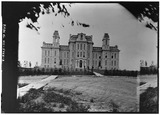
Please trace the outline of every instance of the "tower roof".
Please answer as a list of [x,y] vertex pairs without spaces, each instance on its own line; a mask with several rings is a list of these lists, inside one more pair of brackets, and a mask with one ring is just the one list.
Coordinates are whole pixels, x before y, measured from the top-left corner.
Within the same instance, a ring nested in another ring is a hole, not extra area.
[[105,39],[109,39],[109,34],[108,33],[104,33],[104,37],[103,37],[102,41]]
[[59,34],[57,30],[56,29],[53,35],[55,36],[59,36]]

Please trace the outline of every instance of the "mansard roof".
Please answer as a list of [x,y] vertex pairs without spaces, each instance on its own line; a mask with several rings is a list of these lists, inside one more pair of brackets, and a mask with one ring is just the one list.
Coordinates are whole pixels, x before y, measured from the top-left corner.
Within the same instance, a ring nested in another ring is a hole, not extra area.
[[[73,42],[77,41],[79,35],[81,34],[85,35],[85,38],[87,42],[93,43],[92,40],[92,35],[87,35],[83,33],[79,33],[76,35],[71,35],[70,33],[70,37],[69,42]],[[83,40],[82,39],[82,41],[83,41]]]
[[102,47],[93,47],[93,51],[97,51],[101,52],[102,51]]
[[110,46],[110,51],[117,52],[121,51],[119,50],[117,45],[115,46]]
[[43,46],[40,48],[52,48],[53,44],[52,46],[52,43],[49,43],[43,42]]
[[69,51],[69,46],[67,45],[60,45],[60,50],[63,51]]

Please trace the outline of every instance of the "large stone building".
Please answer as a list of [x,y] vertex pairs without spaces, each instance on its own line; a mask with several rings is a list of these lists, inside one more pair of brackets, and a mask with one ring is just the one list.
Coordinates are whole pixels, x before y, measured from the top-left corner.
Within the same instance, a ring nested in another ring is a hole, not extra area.
[[115,46],[110,46],[109,41],[109,36],[106,32],[102,40],[102,47],[93,47],[92,35],[90,35],[90,36],[83,33],[79,33],[76,35],[72,35],[70,34],[68,45],[60,45],[59,42],[60,36],[58,32],[59,31],[55,31],[53,35],[53,43],[47,43],[43,42],[42,51],[42,60],[41,67],[46,68],[62,68],[73,69],[77,68],[78,69],[85,69],[83,68],[92,69],[90,68],[98,69],[109,69],[107,70],[114,69],[119,69],[119,54],[120,50],[119,50],[117,45]]

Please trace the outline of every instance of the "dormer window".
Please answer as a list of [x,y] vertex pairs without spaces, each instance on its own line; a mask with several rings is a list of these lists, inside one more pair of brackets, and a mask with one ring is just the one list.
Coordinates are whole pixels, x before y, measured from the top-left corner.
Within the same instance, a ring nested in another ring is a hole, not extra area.
[[81,34],[81,40],[83,40],[83,34]]

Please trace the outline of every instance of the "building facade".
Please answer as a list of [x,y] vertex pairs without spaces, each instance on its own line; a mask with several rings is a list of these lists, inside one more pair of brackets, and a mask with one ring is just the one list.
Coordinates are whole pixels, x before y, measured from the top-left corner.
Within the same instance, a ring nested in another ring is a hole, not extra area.
[[119,54],[120,50],[119,50],[117,45],[115,46],[110,46],[109,41],[110,41],[109,36],[107,33],[105,33],[103,38],[102,39],[102,47],[93,47],[92,35],[87,35],[83,33],[79,33],[76,35],[72,35],[70,34],[68,45],[60,45],[59,42],[60,36],[58,32],[59,31],[55,31],[53,35],[53,43],[47,43],[43,42],[42,51],[42,58],[41,67],[44,68],[57,68],[76,69],[82,69],[86,68],[89,69],[93,68],[96,69],[105,69],[109,70],[114,69],[119,69]]

